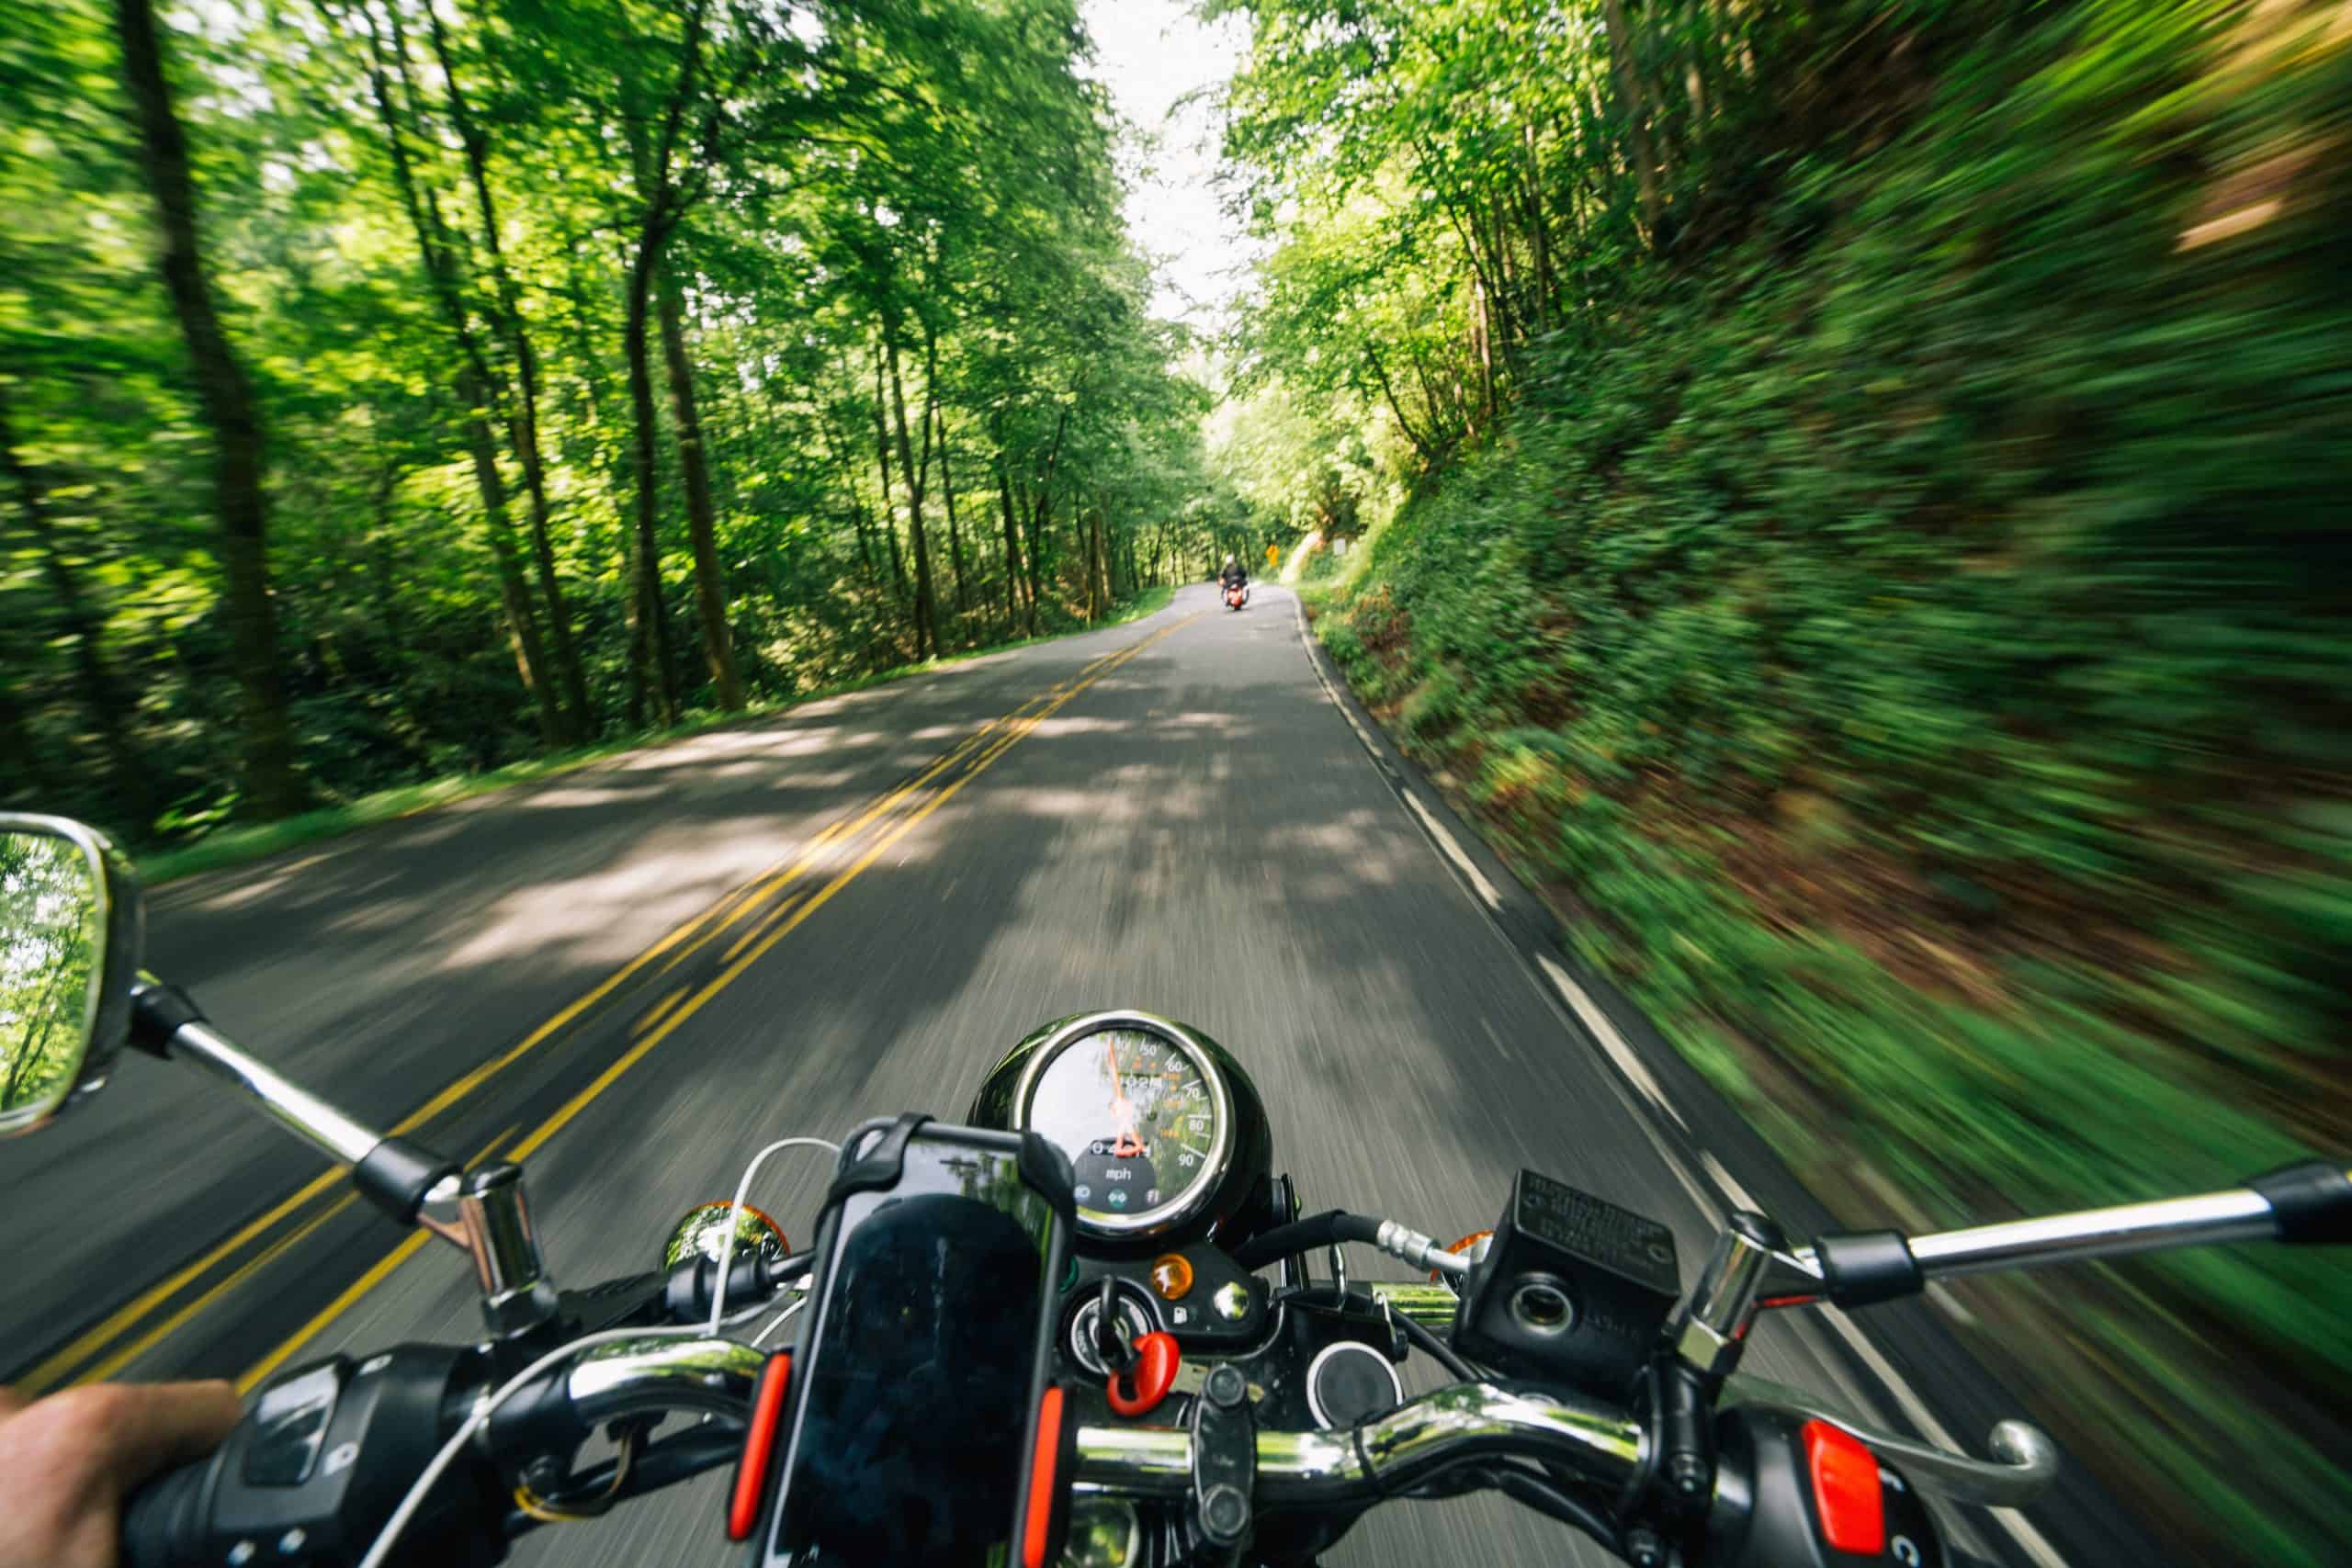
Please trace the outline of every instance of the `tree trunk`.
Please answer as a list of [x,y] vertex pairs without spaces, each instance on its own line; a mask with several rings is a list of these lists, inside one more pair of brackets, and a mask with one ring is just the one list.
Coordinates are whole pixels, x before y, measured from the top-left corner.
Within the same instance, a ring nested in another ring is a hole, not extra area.
[[508,498],[487,418],[481,412],[488,395],[470,368],[459,371],[458,397],[469,409],[467,429],[469,457],[485,511],[486,534],[492,554],[519,678],[536,704],[543,743],[560,746],[569,735],[552,687],[545,676],[545,658],[535,614],[508,520]]
[[1435,450],[1430,440],[1414,427],[1403,410],[1383,363],[1375,348],[1367,341],[1365,350],[1367,360],[1389,406],[1399,425],[1421,457],[1425,468],[1434,468],[1436,460]]
[[935,424],[942,479],[942,491],[950,530],[951,558],[956,581],[956,604],[959,615],[969,611],[966,572],[955,493],[949,464],[948,440],[944,410],[937,393],[938,377],[935,333],[927,323],[925,329],[925,349],[926,399],[931,422]]
[[1483,423],[1490,429],[1498,414],[1498,400],[1493,347],[1493,332],[1489,311],[1489,293],[1484,288],[1476,288],[1472,291],[1476,312],[1476,340],[1480,366],[1484,407]]
[[397,464],[388,461],[372,492],[374,521],[361,543],[376,596],[376,608],[384,633],[388,653],[387,662],[391,668],[401,696],[401,706],[414,714],[408,698],[408,677],[413,660],[406,626],[401,613],[396,591],[398,579],[392,554],[394,498],[401,473]]
[[623,116],[638,195],[643,205],[628,271],[624,344],[633,427],[631,464],[636,497],[632,639],[646,638],[658,671],[660,706],[665,724],[674,725],[681,704],[679,677],[661,587],[657,514],[656,417],[648,339],[650,298],[666,245],[684,209],[672,177],[673,157],[687,103],[695,92],[707,6],[703,0],[692,0],[685,12],[677,75],[662,109],[657,143],[648,149],[638,119]]
[[[641,212],[628,268],[624,344],[633,429],[631,464],[635,499],[632,640],[643,639],[658,672],[660,709],[666,724],[675,724],[681,703],[679,674],[662,592],[656,517],[658,483],[656,416],[648,338],[652,293],[663,252],[686,206],[673,180],[673,158],[687,104],[695,94],[707,9],[706,0],[690,0],[684,17],[677,75],[662,110],[658,141],[647,148],[639,119],[622,116]],[[645,656],[633,648],[633,660]]]
[[529,503],[532,554],[548,615],[557,667],[576,727],[585,734],[599,728],[591,706],[569,609],[558,577],[551,540],[550,512],[538,427],[539,380],[536,357],[517,290],[504,257],[493,195],[488,179],[488,141],[464,94],[437,6],[425,7],[434,51],[441,69],[452,120],[463,146],[495,284],[500,331],[515,363],[519,397],[511,419],[513,441],[522,468]]
[[881,580],[873,549],[869,522],[866,513],[845,469],[842,476],[849,502],[854,526],[857,539],[862,566],[868,580],[878,584]]
[[78,575],[69,564],[48,511],[46,489],[20,456],[5,384],[0,384],[0,470],[16,494],[26,527],[40,555],[43,573],[74,649],[74,675],[118,803],[144,832],[162,806],[152,770],[141,764],[125,725],[126,716],[135,711],[135,699],[118,677],[103,650],[101,617],[84,597]]
[[[918,639],[918,659],[924,657],[923,645],[926,638],[933,657],[940,652],[936,626],[936,605],[922,515],[924,477],[916,468],[907,416],[895,331],[887,316],[882,327],[896,425],[901,475],[906,480],[909,498],[909,525],[915,567]],[[926,423],[924,454],[927,467],[931,434]]]
[[388,62],[407,80],[405,45],[394,13],[390,52],[369,20],[369,84],[386,136],[396,184],[413,231],[427,281],[458,355],[454,388],[462,410],[468,448],[485,513],[484,521],[519,677],[537,709],[544,743],[560,744],[571,734],[548,680],[537,622],[512,536],[504,479],[498,464],[490,418],[493,379],[476,339],[458,286],[455,263],[435,197],[420,191],[385,72]]
[[1005,555],[1006,636],[1011,637],[1019,614],[1019,582],[1021,575],[1021,553],[1007,463],[1001,448],[995,460],[1001,508]]
[[[616,519],[620,580],[626,584],[624,603],[626,631],[625,721],[631,733],[644,728],[648,704],[649,673],[646,643],[636,635],[640,628],[634,595],[633,552],[630,545],[633,493],[628,448],[601,440],[607,412],[613,407],[605,380],[605,369],[596,345],[586,301],[594,275],[584,259],[596,254],[585,237],[568,236],[579,260],[572,270],[570,321],[577,410],[595,437],[594,446],[605,455],[604,478],[610,490]],[[625,279],[628,273],[626,244],[616,247],[617,272]]]
[[956,609],[960,615],[969,609],[965,557],[961,542],[956,500],[949,463],[947,434],[945,430],[944,411],[934,398],[932,401],[933,417],[936,424],[943,496],[950,529],[951,557],[956,584]]
[[[625,723],[631,733],[640,732],[647,727],[649,709],[653,704],[650,661],[650,624],[643,613],[642,587],[637,568],[634,502],[634,442],[617,454],[609,472],[619,525],[619,561],[624,586],[624,613],[628,678],[625,703]],[[591,398],[601,404],[601,372],[582,316],[580,346],[587,370]]]
[[[1049,495],[1041,491],[1034,502],[1028,503],[1028,577],[1029,588],[1028,631],[1031,636],[1036,635],[1042,586],[1042,548],[1044,531],[1049,512]],[[1022,488],[1025,498],[1027,486],[1023,481]]]
[[879,574],[872,546],[866,513],[856,488],[854,469],[830,421],[825,419],[819,425],[849,506],[865,575],[869,581],[879,583]]
[[1052,489],[1058,460],[1058,453],[1069,421],[1069,408],[1065,403],[1059,410],[1054,434],[1048,449],[1036,498],[1029,518],[1030,634],[1035,636],[1038,604],[1041,588],[1041,564],[1044,532],[1050,516]]
[[649,648],[650,626],[643,612],[643,593],[636,565],[637,556],[633,530],[625,525],[622,542],[622,566],[626,583],[625,615],[628,682],[625,706],[625,721],[631,733],[642,731],[649,722],[649,708],[653,705]]
[[730,642],[725,586],[715,544],[715,517],[704,440],[683,328],[681,290],[665,267],[658,281],[660,323],[687,504],[701,631],[707,660],[722,709],[732,712],[744,707],[744,696]]
[[187,144],[174,111],[150,0],[115,0],[116,24],[123,52],[124,77],[137,128],[137,166],[158,211],[161,274],[188,353],[198,403],[216,446],[213,495],[232,657],[242,699],[241,786],[247,807],[265,817],[288,816],[307,804],[307,792],[296,770],[292,729],[277,662],[277,632],[266,558],[266,438],[259,408],[219,321],[204,265]]
[[1556,317],[1559,302],[1558,280],[1553,257],[1554,249],[1544,201],[1545,179],[1539,132],[1532,120],[1522,127],[1522,142],[1527,161],[1517,183],[1519,201],[1532,248],[1537,285],[1537,319],[1539,329],[1549,331]]
[[1659,226],[1662,215],[1657,161],[1651,137],[1647,109],[1635,68],[1631,36],[1621,0],[1603,0],[1603,14],[1612,70],[1631,141],[1645,228],[1653,249],[1660,245]]
[[[892,495],[890,457],[883,356],[877,346],[875,358],[875,381],[874,421],[883,502],[883,522],[889,547],[894,595],[902,611],[909,603],[910,597]],[[920,657],[920,631],[916,647]]]
[[31,806],[49,793],[48,771],[32,737],[28,713],[14,683],[0,676],[0,755],[20,760],[7,773],[0,773],[0,807]]
[[648,323],[653,275],[659,265],[659,250],[667,233],[658,225],[659,210],[650,212],[630,272],[625,333],[625,356],[633,422],[632,467],[636,493],[632,582],[633,638],[644,638],[654,659],[660,715],[665,727],[677,723],[681,694],[675,661],[661,593],[657,526],[656,412],[650,364]]

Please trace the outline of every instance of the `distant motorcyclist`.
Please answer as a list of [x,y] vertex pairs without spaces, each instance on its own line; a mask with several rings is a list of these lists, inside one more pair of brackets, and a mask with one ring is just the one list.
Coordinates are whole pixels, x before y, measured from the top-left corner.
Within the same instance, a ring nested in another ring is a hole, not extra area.
[[1228,591],[1238,585],[1246,588],[1249,581],[1249,574],[1234,553],[1227,553],[1219,578],[1220,586]]

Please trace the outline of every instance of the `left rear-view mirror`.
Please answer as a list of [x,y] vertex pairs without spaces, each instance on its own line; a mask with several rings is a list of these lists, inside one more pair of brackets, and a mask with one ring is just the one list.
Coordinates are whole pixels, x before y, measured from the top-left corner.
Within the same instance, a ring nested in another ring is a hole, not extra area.
[[129,1030],[131,985],[137,973],[143,931],[140,890],[126,861],[100,833],[78,822],[53,817],[0,814],[0,1137],[31,1131],[103,1084]]

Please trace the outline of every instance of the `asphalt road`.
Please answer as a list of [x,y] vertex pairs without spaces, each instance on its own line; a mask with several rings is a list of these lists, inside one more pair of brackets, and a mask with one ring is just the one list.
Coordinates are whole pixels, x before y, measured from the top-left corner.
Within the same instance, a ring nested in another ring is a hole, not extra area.
[[[1150,622],[1023,649],[616,761],[254,866],[160,890],[151,908],[151,967],[193,990],[222,1030],[356,1112],[470,1158],[489,1150],[523,1156],[557,1277],[574,1284],[650,1267],[678,1214],[728,1190],[757,1145],[911,1108],[956,1114],[1005,1046],[1045,1020],[1099,1006],[1132,1005],[1193,1022],[1241,1058],[1271,1107],[1278,1155],[1313,1208],[1345,1204],[1449,1235],[1491,1224],[1519,1168],[1536,1167],[1673,1225],[1690,1278],[1732,1190],[1774,1193],[1782,1178],[1734,1131],[1705,1147],[1724,1112],[1636,1030],[1603,1044],[1577,1022],[1578,999],[1513,940],[1490,862],[1443,835],[1442,811],[1408,808],[1317,671],[1288,594],[1267,587],[1237,616],[1196,586]],[[49,1134],[4,1150],[11,1201],[0,1213],[0,1364],[40,1385],[96,1375],[245,1374],[336,1348],[471,1337],[479,1325],[463,1261],[351,1206],[310,1156],[190,1076],[133,1058],[106,1094]],[[1749,1361],[1768,1377],[1827,1388],[1904,1426],[1932,1409],[1974,1438],[1996,1393],[1906,1308],[1910,1325],[1883,1345],[1834,1326],[1770,1325]],[[1340,1563],[1598,1562],[1566,1529],[1496,1502],[1391,1506],[1333,1554]],[[716,1476],[589,1527],[542,1532],[517,1551],[522,1562],[714,1562],[727,1557]],[[2079,1522],[2035,1517],[2026,1529],[1979,1522],[1976,1545],[2013,1561],[2051,1562]],[[755,1199],[800,1236],[813,1211],[813,1170],[779,1156]]]

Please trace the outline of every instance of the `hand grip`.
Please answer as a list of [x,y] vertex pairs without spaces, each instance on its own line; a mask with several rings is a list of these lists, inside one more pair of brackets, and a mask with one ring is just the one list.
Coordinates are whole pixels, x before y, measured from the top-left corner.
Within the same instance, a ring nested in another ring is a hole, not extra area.
[[205,1542],[202,1504],[209,1474],[217,1461],[217,1454],[171,1470],[138,1488],[128,1499],[122,1514],[120,1536],[120,1568],[167,1568],[198,1562]]
[[2247,1183],[2269,1203],[2274,1213],[2277,1238],[2290,1245],[2340,1245],[2352,1241],[2352,1174],[2338,1162],[2310,1160],[2275,1169]]

